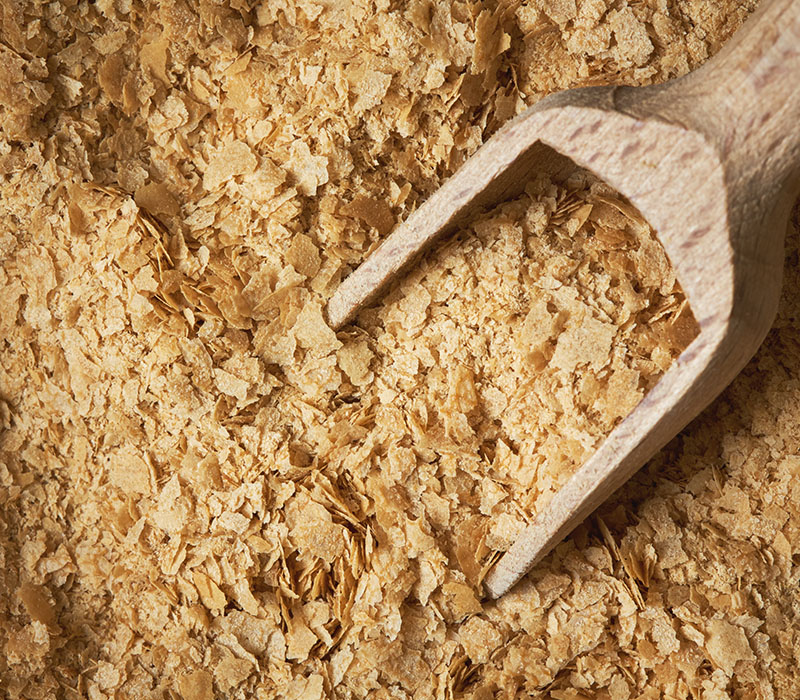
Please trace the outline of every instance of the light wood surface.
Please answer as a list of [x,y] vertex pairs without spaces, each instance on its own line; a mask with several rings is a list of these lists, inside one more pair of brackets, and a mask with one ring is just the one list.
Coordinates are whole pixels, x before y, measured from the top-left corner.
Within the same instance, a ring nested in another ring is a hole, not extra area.
[[629,198],[656,231],[672,263],[701,329],[699,334],[628,417],[617,426],[592,457],[569,480],[488,575],[484,583],[489,597],[501,596],[725,388],[760,346],[775,316],[781,285],[784,234],[790,207],[800,185],[800,0],[766,0],[719,54],[694,73],[660,86],[588,88],[553,94],[507,124],[343,282],[327,307],[329,322],[336,328],[351,320],[360,308],[372,301],[426,248],[483,208],[520,193],[535,170],[559,171],[572,162],[588,169]]

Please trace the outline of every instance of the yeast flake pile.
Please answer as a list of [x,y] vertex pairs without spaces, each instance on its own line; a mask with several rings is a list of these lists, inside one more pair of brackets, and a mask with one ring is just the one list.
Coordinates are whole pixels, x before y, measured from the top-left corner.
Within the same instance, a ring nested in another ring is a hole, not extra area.
[[356,325],[336,334],[324,323],[323,306],[344,275],[503,122],[552,90],[614,81],[640,84],[668,79],[698,65],[738,27],[754,3],[661,2],[305,2],[162,4],[107,1],[6,6],[0,18],[0,450],[0,686],[10,698],[450,698],[541,698],[794,697],[797,693],[792,557],[800,540],[796,509],[798,352],[792,279],[773,341],[707,415],[498,604],[480,602],[480,580],[496,556],[658,378],[697,332],[690,310],[653,233],[626,201],[584,172],[560,183],[534,177],[523,196],[487,213],[433,255]]

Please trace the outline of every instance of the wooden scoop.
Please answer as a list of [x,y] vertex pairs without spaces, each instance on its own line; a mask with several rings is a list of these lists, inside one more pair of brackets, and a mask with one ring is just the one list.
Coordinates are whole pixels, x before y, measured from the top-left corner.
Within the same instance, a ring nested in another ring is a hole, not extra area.
[[337,329],[378,296],[423,249],[474,216],[478,211],[521,193],[532,173],[546,170],[556,175],[569,160],[586,168],[630,199],[659,235],[700,327],[700,333],[647,395],[558,492],[490,572],[484,583],[490,597],[500,597],[727,386],[760,346],[776,314],[782,278],[784,232],[800,174],[800,0],[763,0],[758,10],[717,56],[689,75],[659,86],[582,88],[551,95],[504,126],[464,164],[462,168],[401,225],[341,285],[327,307],[330,324]]

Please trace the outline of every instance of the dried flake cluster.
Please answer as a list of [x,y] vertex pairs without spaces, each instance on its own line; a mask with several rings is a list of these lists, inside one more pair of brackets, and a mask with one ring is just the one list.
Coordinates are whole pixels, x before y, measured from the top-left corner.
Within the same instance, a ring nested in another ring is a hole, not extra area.
[[518,200],[502,204],[436,251],[355,325],[335,335],[324,322],[324,304],[345,274],[506,120],[554,89],[612,82],[648,84],[686,73],[719,49],[756,4],[731,0],[271,0],[259,3],[109,0],[38,3],[2,3],[0,33],[0,695],[11,698],[287,698],[643,700],[661,698],[784,700],[800,696],[797,584],[800,547],[800,378],[798,228],[791,229],[784,300],[768,344],[724,396],[500,602],[482,602],[479,583],[495,556],[656,380],[696,332],[691,314],[653,233],[626,201],[582,172],[561,183],[535,177]]

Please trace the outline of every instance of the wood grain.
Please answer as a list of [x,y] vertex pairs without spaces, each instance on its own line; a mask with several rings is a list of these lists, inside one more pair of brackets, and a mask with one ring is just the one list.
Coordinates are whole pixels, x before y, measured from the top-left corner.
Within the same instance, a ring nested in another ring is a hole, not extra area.
[[701,332],[630,415],[616,427],[594,455],[569,480],[489,574],[484,583],[490,597],[499,597],[720,393],[756,351],[768,331],[777,310],[783,263],[783,239],[792,200],[800,184],[800,1],[767,0],[718,55],[692,74],[662,85],[643,88],[609,87],[572,90],[547,97],[503,127],[438,191],[401,226],[341,286],[328,305],[329,322],[336,328],[352,319],[360,307],[376,299],[420,252],[479,210],[520,192],[534,170],[565,168],[564,156],[591,171],[630,199],[657,232],[691,304]]

